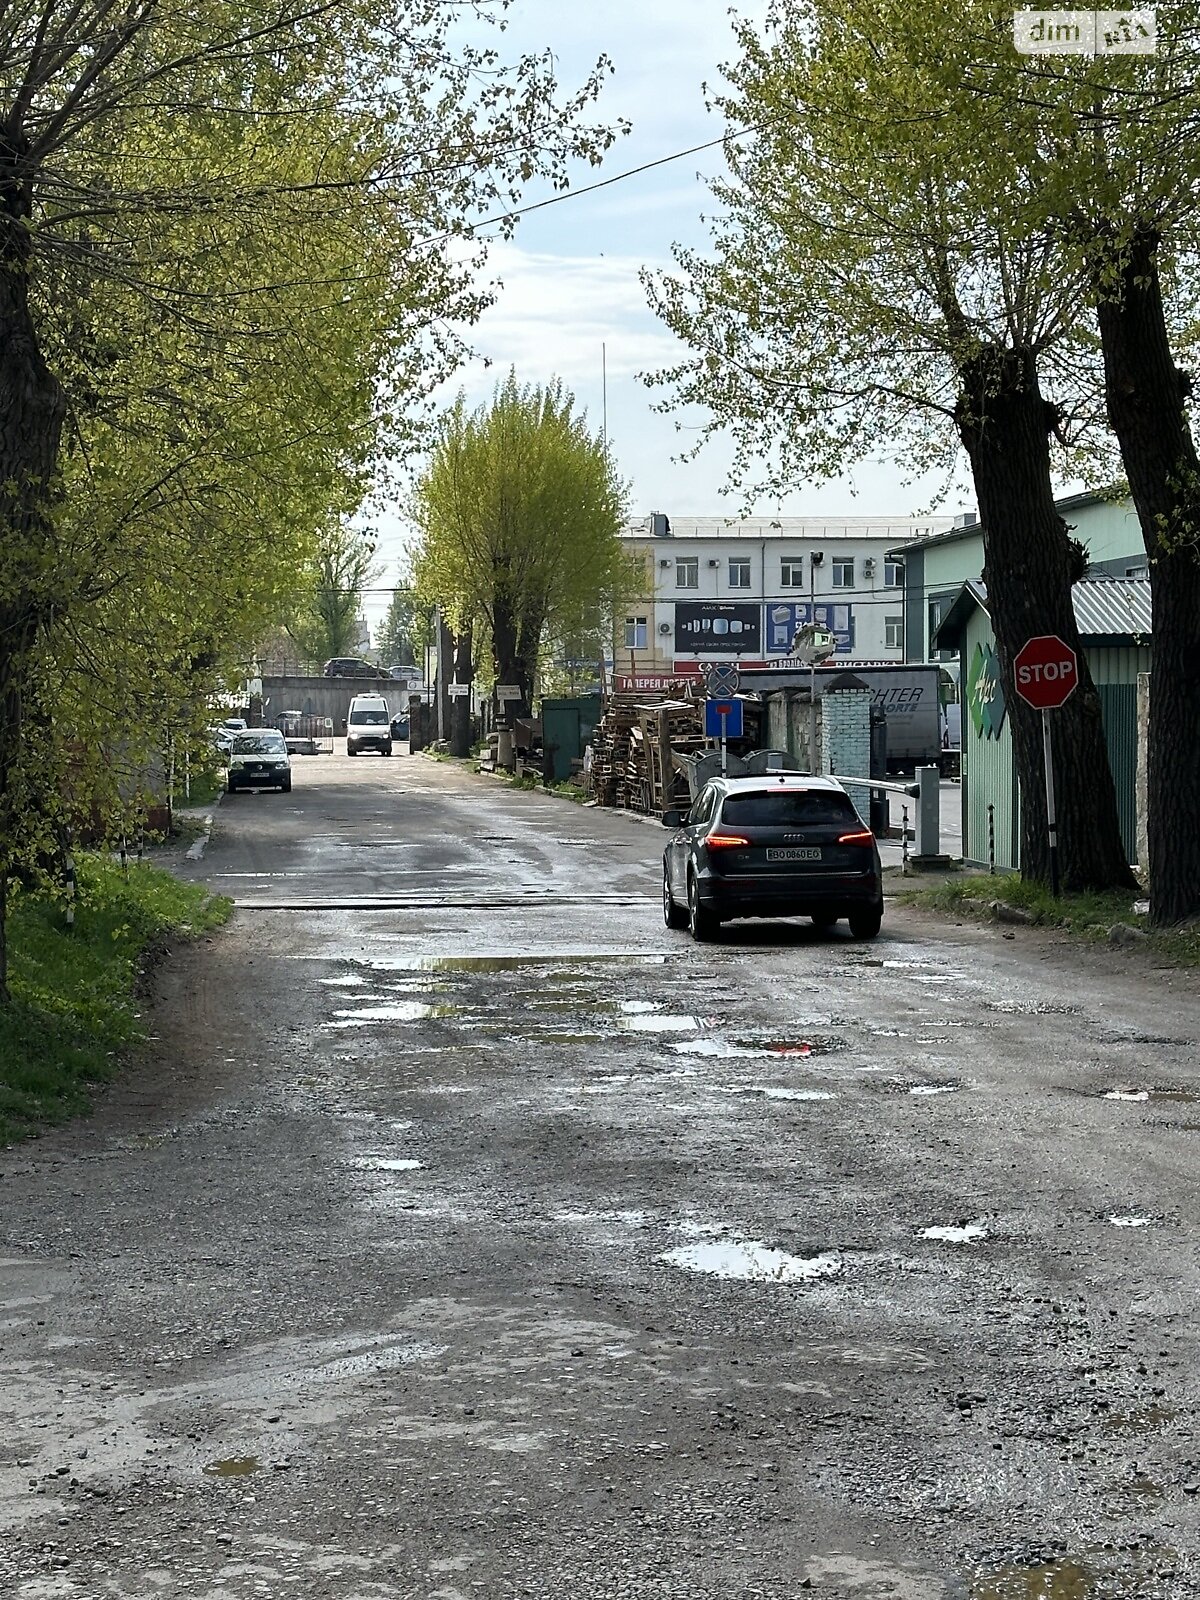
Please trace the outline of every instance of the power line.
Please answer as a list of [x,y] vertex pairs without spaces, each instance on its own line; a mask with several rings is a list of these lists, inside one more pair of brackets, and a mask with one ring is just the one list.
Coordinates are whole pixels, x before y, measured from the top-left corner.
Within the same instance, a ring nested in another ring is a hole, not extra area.
[[485,227],[501,224],[531,213],[599,190],[661,166],[725,144],[727,140],[735,139],[760,131],[758,125],[728,132],[717,138],[653,160],[582,187],[571,189],[537,202],[466,225],[464,229],[414,241],[415,245],[436,245],[465,234],[473,234]]

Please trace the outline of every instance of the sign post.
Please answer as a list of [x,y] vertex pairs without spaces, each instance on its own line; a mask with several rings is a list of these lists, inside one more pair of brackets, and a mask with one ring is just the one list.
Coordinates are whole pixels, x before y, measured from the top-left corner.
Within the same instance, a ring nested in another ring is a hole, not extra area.
[[1019,697],[1041,712],[1048,838],[1052,894],[1057,898],[1059,891],[1056,806],[1049,712],[1062,706],[1074,691],[1078,680],[1077,654],[1056,635],[1043,635],[1028,640],[1014,659],[1015,686]]
[[[732,699],[740,685],[740,674],[735,663],[712,663],[705,666],[704,673],[706,688],[709,698],[706,703],[706,733],[709,737],[720,736],[721,775],[726,777],[728,770],[727,737],[742,737],[742,705]],[[729,726],[731,716],[736,721],[734,726]],[[719,718],[719,727],[713,725]]]

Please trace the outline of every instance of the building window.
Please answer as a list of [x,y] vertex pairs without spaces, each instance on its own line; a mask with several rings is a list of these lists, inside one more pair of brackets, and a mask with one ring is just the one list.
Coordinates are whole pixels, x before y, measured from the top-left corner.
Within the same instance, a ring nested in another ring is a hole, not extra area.
[[804,566],[802,558],[781,558],[781,588],[805,588]]
[[853,558],[834,558],[832,565],[832,588],[853,588],[855,579]]
[[749,589],[751,585],[751,570],[749,558],[741,557],[730,557],[728,567],[728,580],[730,589]]
[[627,616],[625,620],[625,648],[630,650],[647,648],[648,632],[648,619],[644,617]]
[[1127,567],[1124,574],[1127,579],[1134,578],[1145,578],[1149,576],[1148,563],[1143,563],[1133,566]]
[[884,617],[885,647],[903,650],[904,646],[904,620],[902,616]]
[[676,558],[675,568],[676,572],[676,589],[697,589],[699,585],[699,557]]
[[900,588],[904,586],[904,566],[903,562],[886,561],[884,565],[884,586]]

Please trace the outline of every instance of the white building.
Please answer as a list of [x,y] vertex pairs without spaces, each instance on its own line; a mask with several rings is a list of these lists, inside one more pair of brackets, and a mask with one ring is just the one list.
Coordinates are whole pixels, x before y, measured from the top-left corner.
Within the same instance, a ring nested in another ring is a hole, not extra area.
[[654,514],[628,526],[620,536],[625,547],[645,560],[645,590],[639,599],[629,604],[614,641],[614,686],[653,689],[675,677],[697,675],[706,661],[733,660],[746,667],[787,661],[796,630],[810,620],[834,631],[839,663],[904,661],[904,573],[902,563],[886,553],[900,543],[943,532],[953,526],[953,517],[726,519]]

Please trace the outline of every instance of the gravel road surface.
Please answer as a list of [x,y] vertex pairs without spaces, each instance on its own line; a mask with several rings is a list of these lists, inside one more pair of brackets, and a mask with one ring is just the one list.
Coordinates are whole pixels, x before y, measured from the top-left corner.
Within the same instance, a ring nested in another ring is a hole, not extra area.
[[1145,1600],[1200,1596],[1200,1358],[1196,1322],[1200,1081],[1196,982],[1134,953],[1075,947],[1053,934],[937,924],[894,906],[874,944],[794,923],[736,925],[709,947],[663,929],[658,898],[662,829],[506,787],[419,757],[297,759],[294,791],[226,799],[204,860],[182,868],[240,902],[230,927],[163,962],[147,1010],[155,1045],[83,1122],[0,1156],[0,1591],[30,1600],[299,1597],[309,1600],[801,1600]]

